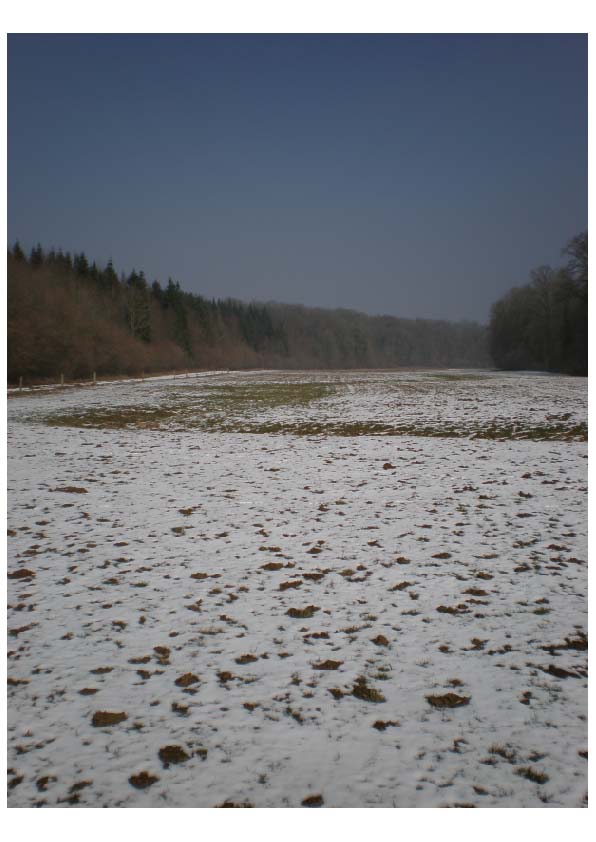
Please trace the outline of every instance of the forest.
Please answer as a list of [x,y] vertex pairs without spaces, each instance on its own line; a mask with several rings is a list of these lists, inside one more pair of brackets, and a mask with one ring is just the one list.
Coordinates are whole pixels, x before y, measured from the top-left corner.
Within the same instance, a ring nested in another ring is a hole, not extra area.
[[489,328],[489,350],[495,365],[503,370],[539,370],[587,376],[588,368],[588,232],[584,231],[572,238],[561,251],[566,260],[565,265],[555,269],[543,265],[532,272],[530,282],[524,286],[513,288],[493,305]]
[[7,317],[8,339],[8,379],[10,383],[56,381],[62,373],[66,379],[90,379],[94,371],[101,377],[184,370],[276,368],[283,369],[311,369],[392,368],[404,366],[452,367],[490,367],[486,327],[476,323],[374,316],[343,309],[329,310],[277,303],[245,303],[230,299],[210,299],[184,290],[171,277],[165,285],[148,281],[142,270],[118,274],[111,261],[101,267],[81,253],[46,250],[39,244],[26,255],[18,242],[8,252],[8,294]]

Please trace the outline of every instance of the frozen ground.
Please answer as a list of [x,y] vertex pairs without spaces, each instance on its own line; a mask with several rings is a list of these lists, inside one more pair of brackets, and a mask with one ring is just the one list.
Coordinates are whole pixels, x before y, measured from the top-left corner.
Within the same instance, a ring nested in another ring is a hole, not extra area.
[[8,726],[9,806],[215,806],[227,803],[260,807],[300,806],[305,799],[328,806],[585,806],[587,787],[587,491],[587,385],[585,379],[464,372],[231,374],[123,383],[11,396],[8,402]]

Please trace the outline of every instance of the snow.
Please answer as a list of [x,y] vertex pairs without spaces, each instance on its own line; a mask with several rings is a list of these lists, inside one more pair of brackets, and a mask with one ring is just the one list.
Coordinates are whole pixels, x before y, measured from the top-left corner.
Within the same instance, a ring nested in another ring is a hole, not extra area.
[[[31,570],[34,577],[8,579],[9,677],[8,727],[9,806],[215,806],[229,801],[262,807],[299,806],[307,796],[322,795],[324,806],[583,806],[587,783],[587,682],[587,650],[548,648],[587,634],[587,442],[575,440],[485,440],[473,435],[498,421],[522,431],[543,423],[579,424],[587,418],[587,387],[584,379],[524,374],[413,372],[258,372],[120,382],[95,387],[12,395],[8,402],[8,572]],[[322,421],[328,433],[305,436],[203,431],[170,421],[160,429],[54,428],[42,422],[46,414],[127,406],[207,406],[210,387],[325,382],[338,391],[307,405],[244,409],[247,423]],[[463,437],[332,435],[332,427],[350,420],[456,428]],[[456,693],[470,702],[452,709],[434,709],[426,696]],[[386,699],[376,704],[351,694],[361,676]],[[180,746],[190,759],[165,767],[158,756],[164,746]],[[128,719],[112,726],[93,727],[96,711],[125,712]],[[142,791],[128,779],[144,770],[159,779]],[[312,618],[292,618],[287,610],[316,606]],[[328,660],[342,662],[337,670],[317,670],[312,665]],[[188,672],[200,679],[186,688],[174,682]],[[521,774],[527,768],[548,778],[539,784]],[[379,731],[374,722],[397,722]],[[390,645],[372,642],[382,634]]]

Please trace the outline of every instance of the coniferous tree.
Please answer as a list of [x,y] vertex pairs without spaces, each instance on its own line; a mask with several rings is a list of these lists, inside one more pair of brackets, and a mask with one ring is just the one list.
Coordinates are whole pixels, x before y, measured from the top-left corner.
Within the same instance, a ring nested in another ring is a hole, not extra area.
[[44,254],[41,246],[38,242],[37,246],[33,247],[31,251],[29,261],[32,266],[38,266],[42,265],[44,258]]
[[112,259],[110,258],[105,268],[101,274],[100,281],[102,287],[109,291],[112,298],[113,298],[119,285],[118,277],[113,266]]
[[13,247],[12,254],[16,260],[21,261],[25,261],[26,258],[18,240],[17,240]]
[[79,254],[74,256],[73,263],[74,271],[79,275],[84,277],[89,274],[89,263],[83,251]]
[[151,321],[149,293],[143,271],[138,273],[133,269],[127,280],[127,287],[126,300],[128,324],[132,334],[145,342],[149,342],[151,338]]

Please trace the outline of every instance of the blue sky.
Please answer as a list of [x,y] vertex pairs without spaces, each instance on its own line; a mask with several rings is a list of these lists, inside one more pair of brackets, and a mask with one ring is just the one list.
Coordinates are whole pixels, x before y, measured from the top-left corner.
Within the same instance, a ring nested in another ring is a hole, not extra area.
[[487,319],[491,303],[511,286],[526,282],[531,267],[560,261],[560,249],[570,237],[587,227],[587,37],[582,35],[224,36],[9,35],[8,43],[8,239],[80,251],[101,262],[111,257],[118,269],[143,269],[150,280],[174,277],[184,288],[210,296],[283,301],[411,317]]

